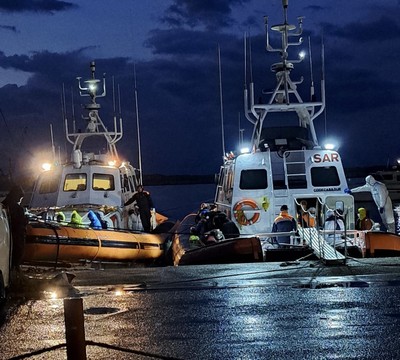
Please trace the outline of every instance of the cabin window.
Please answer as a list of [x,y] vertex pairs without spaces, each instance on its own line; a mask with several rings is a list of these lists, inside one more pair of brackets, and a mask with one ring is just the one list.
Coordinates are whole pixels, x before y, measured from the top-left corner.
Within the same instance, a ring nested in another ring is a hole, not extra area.
[[86,190],[87,184],[87,178],[86,174],[82,173],[78,173],[74,174],[67,174],[65,178],[64,186],[63,190],[66,191],[82,191]]
[[311,168],[311,172],[312,184],[314,187],[329,186],[338,186],[340,185],[340,181],[339,176],[337,170],[337,168],[333,166],[329,166],[331,167],[315,167]]
[[97,173],[93,174],[93,179],[92,184],[93,190],[101,191],[114,190],[115,190],[114,180],[114,176],[109,174],[100,174]]
[[53,193],[57,191],[58,189],[59,176],[55,177],[51,176],[51,177],[44,178],[40,185],[39,189],[39,193],[42,194]]
[[266,189],[268,186],[267,175],[267,171],[264,169],[256,169],[252,170],[245,170],[241,171],[240,180],[240,189],[246,190],[261,189]]

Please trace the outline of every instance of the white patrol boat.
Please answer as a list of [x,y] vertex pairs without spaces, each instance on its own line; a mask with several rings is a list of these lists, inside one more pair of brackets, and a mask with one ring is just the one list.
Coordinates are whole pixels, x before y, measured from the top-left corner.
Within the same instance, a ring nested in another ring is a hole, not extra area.
[[[302,44],[303,17],[299,17],[297,26],[288,23],[287,17],[288,0],[283,2],[283,23],[273,26],[269,29],[268,18],[265,17],[267,51],[280,56],[279,61],[273,64],[270,69],[276,75],[276,86],[269,92],[263,92],[262,96],[268,95],[270,98],[255,102],[254,83],[245,84],[244,101],[246,118],[254,125],[253,129],[250,152],[237,155],[232,152],[227,154],[220,170],[215,202],[218,210],[223,212],[236,223],[242,236],[258,235],[267,250],[281,250],[286,252],[301,248],[308,248],[316,255],[327,260],[343,260],[343,256],[325,241],[324,227],[325,215],[328,210],[333,210],[337,216],[344,218],[346,230],[354,230],[355,225],[353,197],[344,193],[347,183],[340,154],[336,151],[322,148],[318,141],[314,123],[325,109],[325,83],[322,70],[319,101],[315,97],[312,75],[310,83],[309,100],[305,101],[300,93],[303,77],[292,80],[296,64],[302,61],[302,57],[291,59],[288,51]],[[291,233],[291,244],[282,245],[273,241],[272,227],[282,205],[287,205],[289,212],[298,222],[298,231]],[[306,228],[300,219],[303,211],[309,211],[309,216],[315,216],[315,226]],[[279,47],[273,46],[270,30],[279,35],[281,42]],[[308,208],[301,210],[301,203],[306,203]],[[354,237],[355,236],[347,233],[346,237]],[[341,240],[341,246],[347,243]]]
[[[35,184],[29,207],[29,212],[40,216],[41,221],[31,221],[28,227],[26,261],[74,261],[83,259],[90,260],[134,260],[159,257],[163,252],[163,236],[159,235],[160,230],[159,225],[167,219],[162,215],[152,212],[152,234],[143,233],[143,226],[134,203],[128,206],[123,205],[135,194],[139,181],[139,170],[133,167],[129,162],[120,160],[115,144],[123,137],[122,117],[113,116],[113,131],[109,131],[99,115],[100,106],[96,99],[106,96],[106,86],[104,76],[102,81],[95,78],[95,64],[93,61],[90,65],[92,77],[82,83],[77,77],[80,95],[91,100],[83,106],[87,114],[81,118],[86,121],[86,127],[82,132],[74,127],[71,130],[66,117],[65,122],[66,140],[73,145],[71,160],[65,164],[53,166],[39,176]],[[101,223],[101,227],[93,226],[93,214]],[[104,141],[99,146],[99,139]],[[164,224],[163,231],[167,229]]]
[[[355,231],[355,212],[354,197],[345,192],[348,186],[340,154],[336,151],[322,147],[318,141],[315,122],[325,109],[324,55],[322,46],[322,67],[320,85],[320,99],[316,100],[311,59],[310,66],[309,101],[303,101],[304,94],[299,93],[305,78],[292,79],[297,64],[303,60],[301,56],[292,59],[289,55],[289,49],[302,45],[303,17],[298,17],[298,26],[288,23],[288,0],[283,0],[283,23],[269,27],[268,18],[265,17],[267,51],[280,56],[279,61],[271,65],[271,70],[275,75],[276,83],[270,92],[263,92],[261,97],[255,96],[255,83],[245,84],[244,95],[244,108],[246,117],[253,126],[250,152],[237,154],[231,152],[225,155],[219,174],[214,204],[204,204],[206,210],[185,217],[172,241],[173,263],[177,265],[237,262],[284,261],[318,258],[325,263],[346,263],[347,255],[358,256],[398,256],[400,249],[400,237],[395,234],[371,230]],[[214,239],[210,245],[206,234],[212,234],[214,230],[201,234],[196,225],[205,220],[207,230],[217,227],[222,233],[225,225],[218,227],[216,221],[206,220],[219,218],[218,213],[231,221],[225,224],[232,230],[232,222],[238,227],[241,236],[232,238],[228,230],[225,238]],[[273,225],[282,208],[288,208],[288,212],[296,221],[296,230],[281,232],[273,232]],[[270,30],[280,36],[280,46],[275,47],[270,40]]]

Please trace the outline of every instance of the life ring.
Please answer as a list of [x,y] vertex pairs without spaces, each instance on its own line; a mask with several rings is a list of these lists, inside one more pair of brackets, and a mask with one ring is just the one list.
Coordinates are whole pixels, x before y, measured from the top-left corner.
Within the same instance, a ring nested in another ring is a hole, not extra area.
[[[236,220],[241,226],[245,226],[253,224],[257,222],[260,218],[260,209],[255,201],[250,199],[245,199],[236,203],[233,209],[234,215]],[[255,211],[253,215],[250,219],[247,218],[244,212],[247,211],[245,210]]]

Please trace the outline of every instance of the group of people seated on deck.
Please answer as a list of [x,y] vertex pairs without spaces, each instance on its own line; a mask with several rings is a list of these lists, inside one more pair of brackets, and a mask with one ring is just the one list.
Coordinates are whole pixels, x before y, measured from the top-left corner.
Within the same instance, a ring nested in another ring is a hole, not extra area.
[[[297,220],[289,214],[287,205],[282,205],[280,209],[280,213],[275,220],[272,228],[272,232],[277,233],[293,233],[277,236],[272,238],[273,243],[277,244],[281,247],[292,245],[291,238],[294,234],[298,235],[297,231],[298,227],[307,228],[317,228],[325,231],[324,237],[327,243],[333,246],[338,246],[343,244],[346,238],[344,233],[345,229],[345,223],[342,209],[327,209],[325,213],[325,220],[321,226],[320,224],[320,220],[317,216],[315,207],[311,207],[307,208],[307,201],[302,199],[297,215]],[[356,230],[370,230],[376,227],[375,222],[367,217],[367,212],[365,208],[358,208],[358,218],[356,224]]]
[[[82,220],[82,216],[75,210],[73,210],[70,218],[69,222],[66,221],[66,217],[64,213],[60,211],[56,212],[55,219],[59,224],[80,228],[84,228],[85,226]],[[102,219],[101,215],[97,212],[92,210],[88,210],[87,217],[90,222],[89,227],[96,230],[103,229],[107,229],[108,225],[106,221]]]
[[240,236],[239,230],[235,223],[228,219],[227,215],[220,211],[218,211],[215,204],[202,203],[195,218],[195,225],[190,228],[189,244],[191,248],[212,244],[221,241],[221,240],[235,238]]

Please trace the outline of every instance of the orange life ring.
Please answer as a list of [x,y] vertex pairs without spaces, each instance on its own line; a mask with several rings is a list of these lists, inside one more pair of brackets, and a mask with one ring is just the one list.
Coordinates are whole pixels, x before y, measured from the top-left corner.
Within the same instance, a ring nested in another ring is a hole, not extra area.
[[[236,220],[240,225],[245,226],[253,224],[257,222],[260,218],[260,209],[255,201],[250,199],[245,199],[236,203],[233,209],[234,215]],[[244,211],[248,209],[245,208],[251,208],[247,210],[256,211],[253,216],[249,219],[245,216]]]

